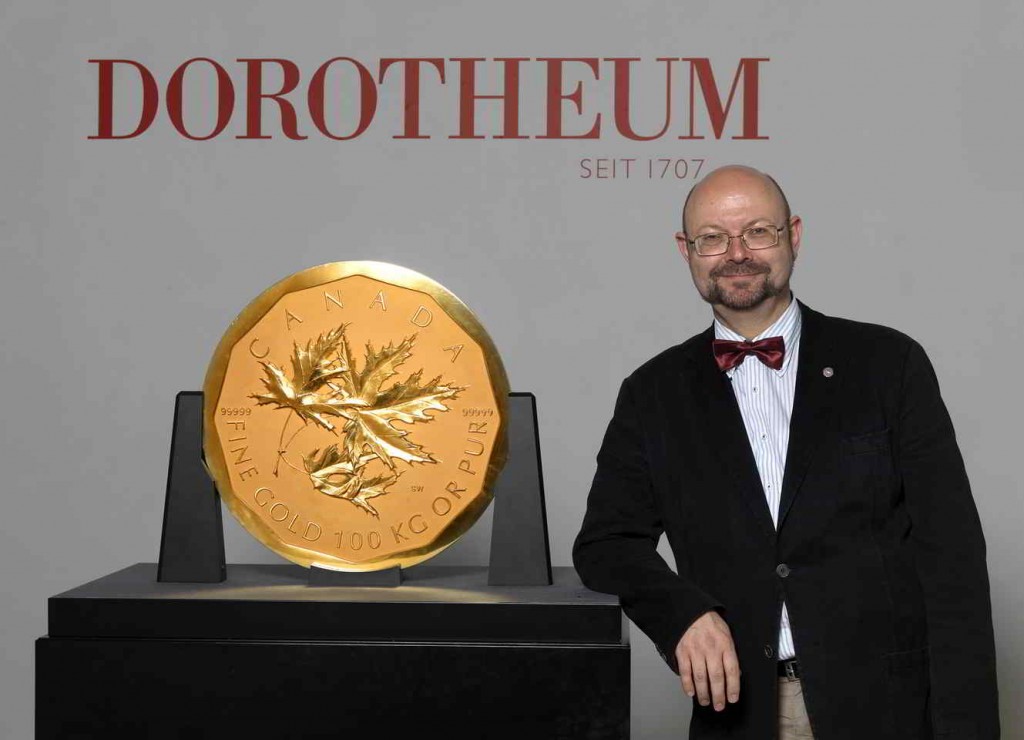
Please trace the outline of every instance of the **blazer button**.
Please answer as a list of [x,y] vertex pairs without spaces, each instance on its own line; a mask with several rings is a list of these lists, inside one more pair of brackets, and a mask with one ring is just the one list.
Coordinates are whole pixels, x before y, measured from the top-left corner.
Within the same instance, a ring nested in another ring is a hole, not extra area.
[[783,563],[777,566],[776,571],[777,575],[781,578],[786,578],[790,574],[791,570],[787,564]]
[[769,644],[764,645],[764,653],[766,657],[770,659],[774,656],[774,648]]

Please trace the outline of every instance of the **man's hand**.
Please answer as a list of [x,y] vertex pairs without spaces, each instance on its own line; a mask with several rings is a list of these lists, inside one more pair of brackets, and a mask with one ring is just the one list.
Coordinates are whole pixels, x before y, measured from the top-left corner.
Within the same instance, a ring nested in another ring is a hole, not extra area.
[[684,692],[691,697],[696,693],[699,702],[703,707],[713,702],[715,711],[722,711],[725,707],[726,697],[731,704],[739,701],[740,681],[740,669],[730,630],[726,622],[717,612],[709,611],[697,619],[685,632],[677,645],[675,653]]

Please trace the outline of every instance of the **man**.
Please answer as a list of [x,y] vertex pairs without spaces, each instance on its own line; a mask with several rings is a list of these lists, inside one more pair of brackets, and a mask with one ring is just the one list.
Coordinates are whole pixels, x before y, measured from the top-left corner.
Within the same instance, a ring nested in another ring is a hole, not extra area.
[[[650,637],[694,701],[690,738],[780,738],[853,739],[996,738],[999,734],[993,641],[984,540],[962,460],[932,366],[920,344],[894,329],[822,315],[794,298],[789,284],[803,229],[773,178],[747,167],[728,166],[710,173],[689,193],[677,242],[699,293],[713,307],[713,326],[643,364],[623,382],[600,452],[584,521],[572,551],[576,568],[587,587],[619,595],[626,614]],[[663,531],[668,537],[679,573],[673,572],[655,550]]]

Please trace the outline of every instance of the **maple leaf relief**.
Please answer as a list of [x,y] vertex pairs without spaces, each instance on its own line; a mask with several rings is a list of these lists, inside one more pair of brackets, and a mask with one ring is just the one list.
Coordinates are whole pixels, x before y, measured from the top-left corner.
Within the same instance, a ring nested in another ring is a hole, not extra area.
[[260,379],[268,393],[251,395],[259,405],[273,404],[280,408],[291,410],[305,423],[311,421],[330,431],[335,431],[335,426],[327,417],[344,415],[345,409],[358,405],[364,405],[361,400],[352,398],[346,393],[332,390],[329,395],[322,393],[322,388],[333,380],[349,373],[349,367],[337,354],[340,343],[344,340],[345,324],[301,347],[295,342],[292,359],[292,378],[288,377],[283,370],[272,363],[259,361],[267,377]]
[[374,459],[375,455],[367,455],[354,462],[338,451],[337,445],[332,445],[321,451],[317,449],[303,458],[305,470],[312,480],[314,488],[326,495],[349,501],[375,517],[379,517],[379,512],[369,503],[369,499],[386,494],[388,488],[398,480],[402,473],[369,477],[364,477],[362,470],[369,461]]
[[[344,436],[343,445],[333,444],[303,457],[304,470],[317,490],[326,495],[349,501],[375,517],[378,513],[367,499],[384,495],[402,473],[396,471],[396,460],[409,464],[438,462],[430,453],[410,438],[408,430],[395,427],[393,423],[414,424],[432,421],[429,411],[444,412],[450,410],[445,402],[455,399],[466,388],[446,383],[438,376],[424,383],[421,370],[412,373],[404,380],[385,386],[412,355],[416,334],[376,350],[367,342],[362,370],[358,370],[345,333],[345,324],[301,346],[295,343],[291,360],[291,377],[273,363],[260,361],[266,376],[261,380],[267,392],[251,396],[261,405],[271,404],[295,414],[306,425],[311,423],[337,435],[339,425]],[[364,475],[364,467],[377,461],[387,468],[379,476]],[[287,446],[284,441],[287,418],[281,436],[279,460],[284,458]]]

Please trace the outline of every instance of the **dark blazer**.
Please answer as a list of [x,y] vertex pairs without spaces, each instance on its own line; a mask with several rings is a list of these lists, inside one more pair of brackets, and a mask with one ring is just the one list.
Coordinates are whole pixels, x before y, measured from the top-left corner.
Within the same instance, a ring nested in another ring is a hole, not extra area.
[[[713,327],[649,360],[623,382],[600,452],[583,525],[572,550],[576,568],[588,588],[618,595],[628,617],[649,636],[675,672],[674,648],[689,625],[707,610],[718,609],[730,625],[742,672],[740,701],[719,713],[694,701],[690,737],[767,739],[777,735],[777,639],[783,598],[788,606],[807,708],[816,739],[997,738],[999,733],[994,648],[984,539],[962,459],[931,363],[919,343],[892,328],[825,316],[801,303],[802,325],[795,396],[777,531],[774,527],[730,380],[715,364],[712,351]],[[663,531],[675,555],[677,575],[655,551]]]

